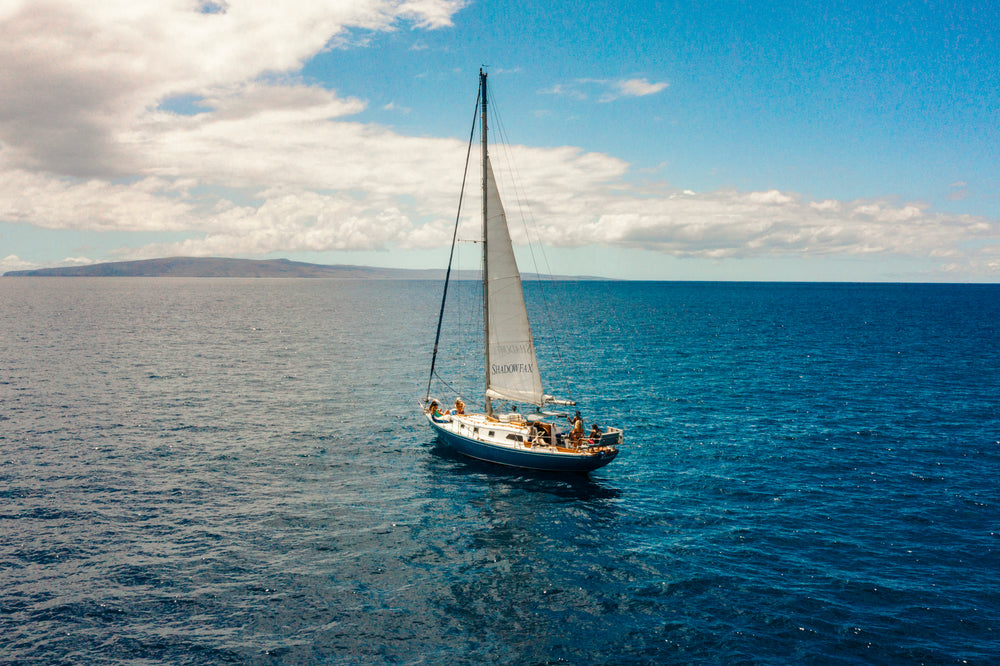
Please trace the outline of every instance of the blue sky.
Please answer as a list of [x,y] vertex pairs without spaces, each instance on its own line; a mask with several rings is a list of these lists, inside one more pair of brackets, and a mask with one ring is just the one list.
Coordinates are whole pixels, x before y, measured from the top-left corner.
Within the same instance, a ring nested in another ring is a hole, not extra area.
[[[507,203],[509,213],[527,209],[552,272],[625,278],[724,280],[997,281],[1000,276],[1000,9],[992,3],[686,3],[464,2],[460,0],[355,0],[276,8],[265,2],[4,2],[0,5],[0,269],[5,270],[173,255],[287,257],[304,261],[437,268],[447,256],[480,65],[487,65],[523,204]],[[476,220],[467,219],[462,229],[473,235]]]

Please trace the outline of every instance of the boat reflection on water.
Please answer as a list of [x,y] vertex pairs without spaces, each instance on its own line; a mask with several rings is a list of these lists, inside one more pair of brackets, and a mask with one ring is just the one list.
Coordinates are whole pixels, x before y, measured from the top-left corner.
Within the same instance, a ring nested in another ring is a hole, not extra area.
[[544,471],[498,465],[462,455],[436,438],[431,451],[433,458],[429,464],[436,468],[446,468],[451,474],[471,480],[481,480],[492,484],[498,482],[504,484],[512,491],[522,491],[547,494],[560,499],[585,501],[604,501],[619,499],[622,491],[608,480],[595,478],[586,474]]

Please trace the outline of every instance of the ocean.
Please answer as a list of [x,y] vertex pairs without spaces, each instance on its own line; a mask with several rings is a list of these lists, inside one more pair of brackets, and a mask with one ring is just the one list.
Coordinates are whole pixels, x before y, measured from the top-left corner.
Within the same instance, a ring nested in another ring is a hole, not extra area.
[[[626,441],[617,460],[588,476],[532,473],[465,460],[436,443],[417,406],[426,389],[441,287],[439,282],[307,279],[0,278],[0,663],[12,664],[992,664],[1000,658],[1000,285],[573,282],[525,283],[544,377],[560,396],[577,398],[586,420],[623,427]],[[432,387],[440,399],[482,403],[476,361],[461,362],[446,335],[440,365],[457,383]]]

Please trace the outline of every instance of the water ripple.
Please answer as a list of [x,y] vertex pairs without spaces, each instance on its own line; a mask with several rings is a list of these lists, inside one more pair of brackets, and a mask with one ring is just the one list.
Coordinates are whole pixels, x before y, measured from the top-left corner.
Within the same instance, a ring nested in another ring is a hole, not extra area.
[[[1000,451],[1000,291],[988,286],[569,283],[555,285],[557,304],[595,303],[595,311],[616,313],[580,327],[576,306],[556,307],[553,331],[539,330],[539,365],[582,380],[565,388],[586,410],[627,428],[625,450],[612,465],[588,477],[563,477],[501,469],[458,457],[434,442],[413,409],[424,382],[438,294],[436,283],[279,280],[0,280],[0,531],[0,660],[9,663],[616,663],[992,663],[1000,652],[997,571]],[[454,366],[471,378],[466,399],[480,389],[475,366]],[[530,307],[537,307],[535,285],[526,284]],[[542,343],[571,340],[569,352]]]

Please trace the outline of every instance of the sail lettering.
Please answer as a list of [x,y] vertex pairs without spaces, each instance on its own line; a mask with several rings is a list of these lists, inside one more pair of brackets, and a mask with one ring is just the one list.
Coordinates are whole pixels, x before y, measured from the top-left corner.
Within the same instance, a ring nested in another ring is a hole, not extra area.
[[533,364],[517,363],[512,363],[508,364],[491,364],[491,375],[495,376],[497,375],[515,373],[531,373],[533,370]]
[[525,343],[509,344],[503,344],[495,343],[491,345],[491,354],[504,355],[510,356],[531,353],[533,352],[533,346],[531,342],[523,342]]

